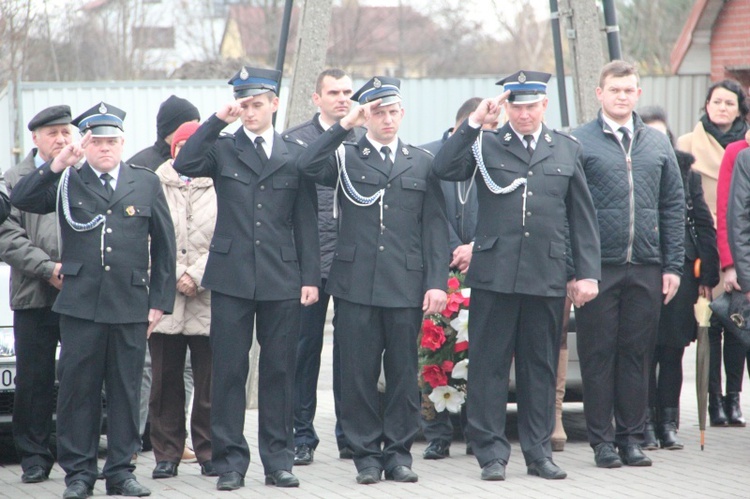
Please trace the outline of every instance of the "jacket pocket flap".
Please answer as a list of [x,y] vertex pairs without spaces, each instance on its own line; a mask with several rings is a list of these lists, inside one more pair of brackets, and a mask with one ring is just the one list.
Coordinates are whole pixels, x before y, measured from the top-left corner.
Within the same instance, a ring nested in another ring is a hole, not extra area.
[[151,217],[151,206],[140,206],[128,205],[123,208],[123,213],[125,217]]
[[552,241],[550,243],[550,258],[564,258],[566,254],[566,245],[563,243]]
[[231,245],[233,239],[225,237],[219,236],[215,236],[212,240],[209,248],[211,252],[226,254],[229,252]]
[[574,169],[573,165],[557,164],[544,164],[543,167],[545,175],[569,176],[573,176]]
[[419,255],[406,255],[406,266],[407,270],[414,270],[419,271],[423,270],[423,258]]
[[475,243],[473,248],[473,252],[477,252],[486,251],[492,249],[495,245],[498,239],[498,236],[484,236],[475,238]]
[[273,189],[297,189],[299,180],[298,177],[294,176],[284,175],[286,176],[273,176]]
[[362,183],[372,185],[378,185],[380,182],[382,177],[376,173],[372,173],[352,171],[348,172],[350,180],[353,182]]
[[354,261],[356,250],[356,245],[338,245],[334,254],[334,259],[344,261],[350,262]]
[[227,178],[239,181],[245,184],[249,184],[251,181],[251,174],[249,171],[237,170],[233,170],[229,168],[223,168],[221,172],[221,176]]
[[93,200],[87,199],[80,199],[76,200],[71,198],[70,203],[70,208],[79,208],[92,213],[96,211],[96,204]]
[[281,246],[281,256],[283,261],[298,261],[297,253],[294,247],[290,246]]
[[62,263],[60,273],[62,275],[67,275],[74,276],[78,274],[83,264],[79,262],[72,262],[68,261]]
[[132,275],[132,279],[131,284],[134,286],[147,286],[149,282],[149,277],[147,271],[137,270],[133,270]]
[[420,178],[406,177],[402,177],[401,181],[402,189],[413,190],[426,191],[426,181]]

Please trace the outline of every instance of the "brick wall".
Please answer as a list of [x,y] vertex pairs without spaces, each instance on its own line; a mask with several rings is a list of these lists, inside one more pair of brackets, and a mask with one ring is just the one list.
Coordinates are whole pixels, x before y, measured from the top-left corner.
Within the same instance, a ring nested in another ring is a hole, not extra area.
[[[716,81],[726,78],[734,78],[740,80],[747,90],[750,85],[750,0],[727,0],[713,27],[711,43],[711,80]],[[739,71],[729,71],[727,67],[739,67],[744,69]]]

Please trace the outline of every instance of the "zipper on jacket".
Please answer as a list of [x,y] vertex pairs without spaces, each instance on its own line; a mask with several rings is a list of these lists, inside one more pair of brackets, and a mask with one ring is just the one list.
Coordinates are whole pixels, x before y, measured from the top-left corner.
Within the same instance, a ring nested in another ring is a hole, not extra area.
[[634,183],[632,167],[631,153],[637,131],[635,129],[627,151],[622,145],[622,143],[611,130],[604,128],[604,132],[612,135],[619,145],[625,156],[627,168],[628,183],[629,215],[628,240],[626,255],[626,263],[632,263],[633,249],[635,232],[634,225],[635,219]]

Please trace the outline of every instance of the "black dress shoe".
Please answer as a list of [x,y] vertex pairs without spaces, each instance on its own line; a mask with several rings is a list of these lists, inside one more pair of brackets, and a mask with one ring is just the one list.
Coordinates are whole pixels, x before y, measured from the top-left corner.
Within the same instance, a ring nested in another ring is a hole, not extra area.
[[314,450],[311,446],[306,444],[303,444],[296,447],[294,453],[294,465],[300,466],[312,464],[314,459]]
[[374,484],[380,482],[381,476],[381,470],[375,467],[369,467],[365,468],[359,472],[356,478],[357,483],[366,485],[370,484]]
[[709,393],[709,399],[708,410],[711,427],[723,427],[727,426],[727,417],[724,408],[724,400],[721,393]]
[[224,491],[230,491],[239,489],[240,487],[244,487],[244,477],[239,473],[235,471],[231,471],[223,474],[220,476],[217,482],[217,490]]
[[497,460],[493,460],[482,468],[481,477],[482,480],[491,481],[501,481],[505,480],[505,466],[501,462]]
[[63,499],[85,499],[89,497],[93,494],[93,487],[88,485],[81,480],[76,480],[71,483],[67,487],[63,494]]
[[403,483],[414,483],[418,481],[418,475],[409,467],[404,465],[400,465],[395,467],[391,471],[386,471],[385,475],[385,479]]
[[648,407],[644,431],[644,438],[641,445],[644,450],[656,450],[659,448],[659,444],[656,433],[657,419],[656,421],[657,413],[656,407]]
[[600,468],[621,468],[623,463],[616,452],[612,443],[606,442],[601,442],[594,447],[596,466]]
[[353,450],[349,447],[344,447],[340,449],[339,450],[339,458],[342,459],[353,459],[354,455],[354,454]]
[[652,466],[652,461],[642,451],[640,445],[636,444],[628,444],[623,446],[619,446],[619,455],[622,463],[628,466]]
[[200,464],[201,474],[205,476],[219,476],[218,472],[215,469],[211,460],[209,460]]
[[423,458],[427,460],[434,460],[443,459],[450,456],[450,442],[440,439],[437,439],[430,441],[423,454]]
[[742,414],[740,406],[740,394],[737,392],[730,393],[728,392],[724,398],[724,405],[728,426],[745,427],[746,425],[746,421]]
[[266,475],[265,480],[265,485],[273,485],[277,487],[288,488],[294,487],[298,487],[300,483],[296,476],[290,472],[285,470],[278,470]]
[[527,468],[527,475],[538,476],[547,480],[556,479],[563,479],[567,477],[567,473],[560,469],[550,458],[542,458],[530,464]]
[[34,465],[24,471],[21,478],[23,483],[39,483],[47,480],[49,475],[49,471],[44,469],[41,465]]
[[107,485],[106,489],[107,495],[117,495],[133,497],[139,497],[150,496],[151,492],[149,489],[142,485],[134,478],[129,478],[117,484],[111,485]]
[[152,478],[157,479],[161,479],[174,477],[178,475],[178,463],[171,462],[167,461],[159,461],[156,465],[152,473]]

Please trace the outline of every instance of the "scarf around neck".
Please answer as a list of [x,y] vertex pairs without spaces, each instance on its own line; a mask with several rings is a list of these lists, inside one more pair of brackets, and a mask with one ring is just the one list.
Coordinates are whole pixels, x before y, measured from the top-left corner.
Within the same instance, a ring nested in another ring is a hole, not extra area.
[[735,120],[729,130],[725,132],[723,132],[704,114],[700,119],[705,131],[715,138],[722,148],[726,149],[727,145],[738,140],[743,140],[748,129],[748,124],[740,116]]

